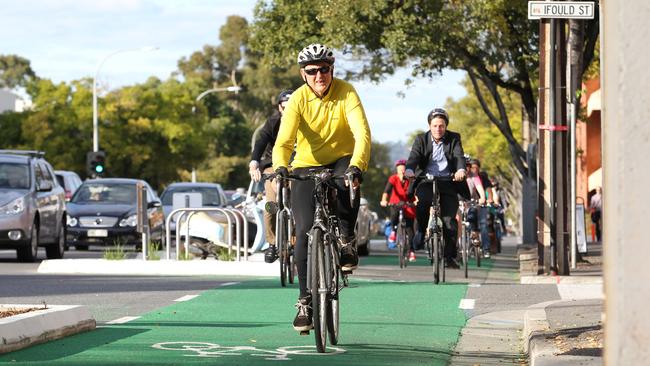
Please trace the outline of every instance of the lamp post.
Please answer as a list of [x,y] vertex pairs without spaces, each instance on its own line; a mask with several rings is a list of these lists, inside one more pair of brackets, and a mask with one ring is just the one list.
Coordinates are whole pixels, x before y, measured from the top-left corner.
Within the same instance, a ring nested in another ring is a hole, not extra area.
[[106,56],[102,60],[98,65],[93,79],[93,152],[99,151],[98,121],[97,94],[97,79],[101,68],[106,61],[111,57],[119,53],[129,52],[134,51],[141,51],[146,52],[155,50],[160,49],[157,47],[141,47],[143,48],[127,49],[121,49],[113,52]]
[[[215,88],[209,89],[199,94],[195,100],[195,104],[192,110],[194,113],[196,110],[196,104],[202,99],[206,96],[212,93],[225,91],[228,92],[233,92],[237,95],[242,88],[236,85],[231,86]],[[194,184],[196,181],[196,170],[193,166],[191,176],[191,180]],[[234,79],[233,82],[234,84]]]

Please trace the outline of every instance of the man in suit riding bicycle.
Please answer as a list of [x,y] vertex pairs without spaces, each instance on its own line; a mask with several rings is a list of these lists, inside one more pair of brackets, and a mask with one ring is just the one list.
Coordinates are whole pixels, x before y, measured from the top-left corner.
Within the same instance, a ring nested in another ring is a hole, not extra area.
[[[443,225],[443,235],[445,244],[444,255],[448,268],[460,268],[455,260],[457,252],[456,244],[457,230],[456,214],[458,209],[458,193],[466,197],[470,194],[467,190],[464,152],[462,146],[460,134],[447,130],[449,119],[448,113],[442,108],[434,108],[428,115],[427,119],[429,127],[428,131],[417,136],[413,144],[406,166],[405,176],[413,178],[428,174],[434,176],[453,176],[453,181],[439,181],[440,202]],[[416,214],[417,230],[413,242],[414,248],[423,248],[424,236],[429,218],[429,210],[433,200],[432,183],[425,183],[418,185],[417,179],[410,187],[409,192],[412,197],[414,192],[417,199]]]

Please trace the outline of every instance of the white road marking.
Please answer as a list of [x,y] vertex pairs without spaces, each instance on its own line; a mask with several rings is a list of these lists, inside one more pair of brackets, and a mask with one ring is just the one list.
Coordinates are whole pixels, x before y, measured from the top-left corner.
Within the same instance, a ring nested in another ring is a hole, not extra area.
[[181,302],[190,300],[195,298],[199,296],[200,295],[186,295],[182,297],[175,300],[173,301],[177,302]]
[[474,309],[476,299],[461,299],[459,306],[459,309],[468,310]]
[[107,324],[123,324],[136,319],[141,318],[138,316],[132,317],[128,316],[126,317],[124,317],[113,320],[106,323]]
[[218,287],[223,287],[239,284],[239,282],[227,282],[222,284]]
[[476,288],[481,287],[481,284],[479,283],[471,283],[467,285],[469,286],[468,287]]

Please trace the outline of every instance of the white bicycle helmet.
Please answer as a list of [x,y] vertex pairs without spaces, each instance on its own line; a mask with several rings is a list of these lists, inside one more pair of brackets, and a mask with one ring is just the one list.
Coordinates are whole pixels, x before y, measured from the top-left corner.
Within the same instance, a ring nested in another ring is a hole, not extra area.
[[333,51],[329,48],[321,44],[310,44],[299,52],[297,59],[298,64],[302,67],[313,63],[322,61],[330,64],[334,63],[335,59],[333,55]]

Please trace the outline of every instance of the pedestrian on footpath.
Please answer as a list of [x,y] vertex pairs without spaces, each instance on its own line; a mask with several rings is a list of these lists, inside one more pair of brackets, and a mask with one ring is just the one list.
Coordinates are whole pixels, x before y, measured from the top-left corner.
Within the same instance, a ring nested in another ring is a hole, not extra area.
[[598,242],[600,242],[602,233],[601,232],[602,205],[602,191],[601,187],[596,187],[596,193],[592,196],[590,201],[591,219],[595,227],[596,233],[596,238]]

